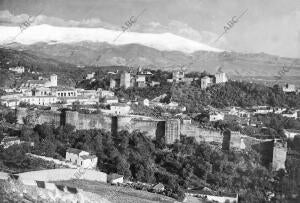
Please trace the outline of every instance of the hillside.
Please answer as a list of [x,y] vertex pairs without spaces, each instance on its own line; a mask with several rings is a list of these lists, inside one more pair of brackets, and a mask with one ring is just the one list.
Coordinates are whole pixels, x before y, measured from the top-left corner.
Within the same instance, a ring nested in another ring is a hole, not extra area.
[[[76,76],[82,77],[80,73],[81,73],[80,69],[73,65],[44,57],[39,56],[23,51],[12,49],[8,49],[0,48],[0,87],[12,87],[20,85],[23,82],[29,79],[36,79],[40,73],[40,75],[49,76],[52,72],[60,75],[59,79],[59,83],[66,85],[75,84],[74,80],[77,79]],[[30,71],[39,72],[39,74],[24,73],[22,76],[13,73],[7,70],[11,67],[19,66],[18,65],[26,67],[26,71],[30,69]]]

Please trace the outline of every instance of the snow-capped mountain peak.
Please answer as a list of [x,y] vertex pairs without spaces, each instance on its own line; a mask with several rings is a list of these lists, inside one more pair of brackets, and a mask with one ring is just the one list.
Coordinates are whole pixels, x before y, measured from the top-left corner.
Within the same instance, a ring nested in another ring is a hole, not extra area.
[[162,51],[179,51],[187,53],[191,53],[197,51],[206,51],[221,52],[222,50],[191,40],[169,33],[156,34],[152,33],[125,32],[100,28],[63,27],[58,27],[44,24],[42,25],[30,26],[21,33],[19,27],[0,26],[0,30],[1,34],[0,39],[0,44],[7,43],[10,39],[14,39],[15,42],[28,45],[41,42],[50,43],[75,43],[83,41],[96,42],[105,42],[114,45],[139,44],[153,48]]

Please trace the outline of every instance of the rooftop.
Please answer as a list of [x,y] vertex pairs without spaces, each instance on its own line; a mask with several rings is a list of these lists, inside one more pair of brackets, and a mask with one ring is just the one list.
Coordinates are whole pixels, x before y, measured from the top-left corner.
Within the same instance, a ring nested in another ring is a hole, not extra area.
[[63,86],[59,86],[57,87],[51,87],[52,90],[61,91],[75,91],[75,88]]
[[80,154],[83,150],[72,148],[68,148],[67,151],[69,153],[78,154],[79,156],[79,152]]
[[95,155],[83,155],[81,156],[80,157],[84,160],[97,158],[97,156]]
[[109,175],[111,180],[113,180],[124,177],[123,175],[115,174],[117,173],[113,173]]

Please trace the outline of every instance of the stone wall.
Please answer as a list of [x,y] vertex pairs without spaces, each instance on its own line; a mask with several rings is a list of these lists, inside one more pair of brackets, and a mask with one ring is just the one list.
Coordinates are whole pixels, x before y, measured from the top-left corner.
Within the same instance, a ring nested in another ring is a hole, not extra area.
[[61,112],[57,111],[45,111],[41,113],[40,114],[37,120],[36,124],[40,124],[47,123],[54,124],[55,127],[59,127],[61,124]]
[[69,124],[75,126],[75,129],[78,130],[98,129],[104,129],[110,131],[111,131],[111,126],[112,124],[111,117],[106,116],[102,114],[87,114],[79,113],[75,111],[66,111],[65,114],[65,120],[64,124]]
[[180,131],[182,135],[186,135],[188,137],[195,137],[196,141],[199,142],[203,141],[208,142],[215,142],[222,143],[223,141],[223,136],[221,132],[219,131],[208,129],[201,128],[195,125],[191,124],[182,124],[181,127]]
[[58,111],[42,110],[31,110],[24,108],[18,108],[16,111],[17,123],[20,124],[24,124],[24,121],[25,119],[29,120],[28,116],[32,117],[30,119],[33,125],[41,124],[46,123],[53,124],[57,127],[61,125],[61,115],[62,113]]
[[225,130],[223,134],[223,140],[222,147],[224,150],[237,149],[241,149],[241,141],[242,137],[240,133],[241,132],[235,131]]
[[131,119],[129,127],[130,128],[129,130],[131,131],[136,129],[140,130],[140,131],[145,133],[146,135],[152,139],[156,139],[157,134],[158,122],[159,121],[150,120],[132,119]]

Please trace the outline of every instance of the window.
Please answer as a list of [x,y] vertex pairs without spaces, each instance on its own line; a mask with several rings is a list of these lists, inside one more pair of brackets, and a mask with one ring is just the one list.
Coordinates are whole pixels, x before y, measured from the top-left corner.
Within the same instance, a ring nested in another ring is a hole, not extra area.
[[82,162],[81,160],[81,164],[82,166]]

